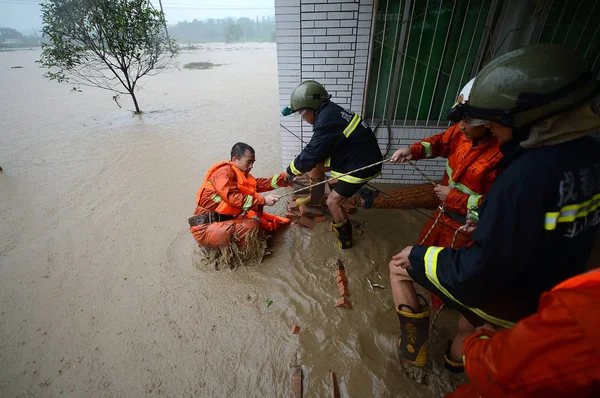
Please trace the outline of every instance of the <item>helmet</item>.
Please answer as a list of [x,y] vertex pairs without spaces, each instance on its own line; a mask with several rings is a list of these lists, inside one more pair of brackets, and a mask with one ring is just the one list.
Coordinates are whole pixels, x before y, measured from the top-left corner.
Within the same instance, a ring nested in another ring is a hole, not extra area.
[[591,70],[583,59],[568,50],[554,44],[537,44],[506,53],[492,61],[479,72],[471,90],[469,103],[462,106],[467,117],[489,120],[514,128],[520,127],[576,107],[591,98],[597,92],[598,84],[593,78]]
[[473,126],[477,126],[485,124],[488,120],[467,118],[465,113],[463,109],[465,104],[468,104],[470,100],[470,95],[472,87],[475,81],[475,78],[473,78],[464,86],[460,92],[458,97],[450,112],[448,113],[447,117],[448,121],[457,122],[463,119],[466,119],[468,125]]
[[307,108],[315,110],[319,108],[320,105],[328,101],[331,97],[323,86],[319,83],[313,80],[309,80],[301,83],[292,91],[290,99],[290,109],[292,113],[300,109]]

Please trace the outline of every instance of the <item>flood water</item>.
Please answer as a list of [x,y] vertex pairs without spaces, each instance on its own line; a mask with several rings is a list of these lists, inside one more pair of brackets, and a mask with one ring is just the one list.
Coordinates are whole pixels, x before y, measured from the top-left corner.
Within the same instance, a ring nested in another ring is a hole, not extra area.
[[[398,328],[389,287],[388,264],[390,257],[415,241],[425,220],[420,214],[399,210],[361,210],[352,218],[366,222],[365,232],[355,240],[355,248],[345,251],[337,249],[327,223],[318,224],[314,231],[291,225],[274,237],[275,252],[258,267],[218,271],[203,262],[186,223],[194,208],[195,195],[209,166],[226,158],[233,143],[244,140],[258,151],[253,176],[267,176],[281,172],[276,48],[274,44],[215,44],[180,53],[180,67],[146,79],[138,98],[145,115],[133,116],[131,99],[121,95],[118,108],[109,91],[89,88],[71,92],[71,86],[47,81],[36,63],[40,50],[0,52],[0,167],[0,266],[0,396],[72,396],[129,397],[152,396],[278,397],[289,395],[290,367],[303,366],[305,397],[330,396],[329,370],[335,371],[344,397],[437,397],[450,390],[453,378],[441,370],[442,354],[454,314],[446,313],[434,332],[432,365],[426,387],[407,379],[400,373],[393,345]],[[354,310],[334,308],[339,295],[334,273],[337,258],[345,263]],[[223,65],[207,70],[185,70],[183,63],[204,61]],[[366,277],[389,288],[370,291]],[[289,332],[295,323],[302,328],[297,336]],[[274,213],[284,214],[283,206],[276,206]]]

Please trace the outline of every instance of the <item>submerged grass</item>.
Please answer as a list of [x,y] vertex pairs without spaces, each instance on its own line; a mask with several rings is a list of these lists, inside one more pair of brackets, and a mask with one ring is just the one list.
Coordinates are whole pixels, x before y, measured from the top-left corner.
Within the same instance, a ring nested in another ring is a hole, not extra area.
[[188,63],[184,65],[184,68],[187,69],[203,70],[210,69],[217,66],[221,66],[221,64],[214,64],[210,62],[191,62],[193,63]]
[[266,252],[267,246],[267,237],[262,230],[257,233],[250,233],[245,237],[246,245],[242,248],[232,241],[229,246],[218,248],[200,248],[201,253],[205,261],[214,266],[217,271],[225,268],[234,269],[243,266],[255,266],[261,263]]

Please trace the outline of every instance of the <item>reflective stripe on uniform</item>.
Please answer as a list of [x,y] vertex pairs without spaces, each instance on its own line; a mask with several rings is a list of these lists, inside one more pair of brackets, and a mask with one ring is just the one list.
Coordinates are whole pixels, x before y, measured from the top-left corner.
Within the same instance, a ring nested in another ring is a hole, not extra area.
[[356,128],[360,122],[361,117],[357,114],[355,114],[348,125],[343,132],[344,136],[348,138]]
[[326,167],[330,167],[331,163],[331,157],[330,157],[326,159],[324,163],[325,168]]
[[211,198],[212,201],[216,203],[220,203],[222,200],[222,199],[219,195],[215,194],[213,194]]
[[440,282],[437,276],[437,262],[439,253],[445,248],[432,246],[427,249],[424,260],[425,268],[425,272],[428,279],[446,296],[462,306],[470,310],[482,318],[497,325],[507,328],[512,328],[515,324],[511,322],[494,317],[477,308],[468,307],[452,296]]
[[479,200],[482,198],[482,195],[475,194],[471,194],[468,199],[467,204],[467,210],[469,210],[474,207],[478,207]]
[[345,173],[335,172],[337,171],[331,171],[331,177],[336,178],[341,181],[342,181],[354,184],[360,184],[368,182],[368,181],[381,175],[381,172],[380,172],[373,176],[365,178],[360,178],[354,177],[350,175],[346,175],[344,176]]
[[448,176],[449,182],[448,180],[450,188],[455,188],[461,192],[470,195],[467,202],[467,211],[473,207],[473,206],[478,207],[478,201],[484,196],[469,188],[463,184],[459,183],[453,181],[452,176],[453,171],[451,167],[447,161],[446,166],[446,172]]
[[253,200],[253,196],[252,195],[248,195],[242,208],[245,211],[249,209],[252,205]]
[[432,156],[431,148],[431,144],[428,142],[421,142],[421,144],[423,147],[425,151],[425,158],[431,158]]
[[277,182],[279,175],[275,175],[272,177],[271,184],[272,188],[275,189],[279,188]]
[[600,193],[598,193],[591,198],[591,199],[581,203],[564,206],[557,212],[547,212],[545,215],[545,230],[552,230],[556,229],[558,223],[563,222],[572,222],[579,218],[587,217],[590,213],[596,210],[600,207]]
[[301,175],[302,173],[296,167],[294,163],[294,161],[293,160],[290,164],[290,168],[293,174],[296,175]]

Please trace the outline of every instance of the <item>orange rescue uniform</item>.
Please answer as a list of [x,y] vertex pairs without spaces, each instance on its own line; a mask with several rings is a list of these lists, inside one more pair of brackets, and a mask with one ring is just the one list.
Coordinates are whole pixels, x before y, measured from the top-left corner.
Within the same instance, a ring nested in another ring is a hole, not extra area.
[[[451,247],[456,229],[463,225],[468,211],[472,207],[478,207],[481,203],[483,197],[489,190],[497,175],[497,171],[492,169],[502,157],[499,147],[500,143],[494,138],[483,144],[476,146],[461,132],[459,127],[460,123],[456,123],[444,132],[433,136],[414,144],[410,147],[413,160],[440,157],[447,158],[446,169],[441,185],[452,187],[444,203],[446,211],[452,213],[453,219],[446,214],[441,215],[439,221],[449,225],[454,229],[450,229],[439,222],[428,235],[427,239],[423,241],[440,212],[439,207],[434,213],[431,219],[424,225],[418,240],[419,244],[429,246]],[[472,245],[472,241],[459,233],[455,243],[455,247]]]
[[486,398],[507,397],[547,398],[552,397],[600,397],[600,318],[597,313],[600,308],[600,269],[567,280],[542,295],[539,301],[538,312],[520,321],[512,329],[494,332],[482,328],[464,341],[465,370],[471,384],[459,386],[457,390],[446,397],[460,398],[482,397]]
[[288,186],[285,173],[275,175],[271,178],[255,178],[251,175],[246,176],[243,172],[230,162],[219,162],[210,168],[196,197],[196,208],[193,215],[216,213],[228,216],[234,216],[238,217],[232,220],[202,224],[190,227],[192,233],[199,246],[212,248],[229,246],[232,241],[242,245],[245,244],[245,238],[249,232],[256,232],[261,228],[271,231],[275,230],[281,225],[289,223],[289,219],[262,212],[264,204],[264,198],[258,193]]

